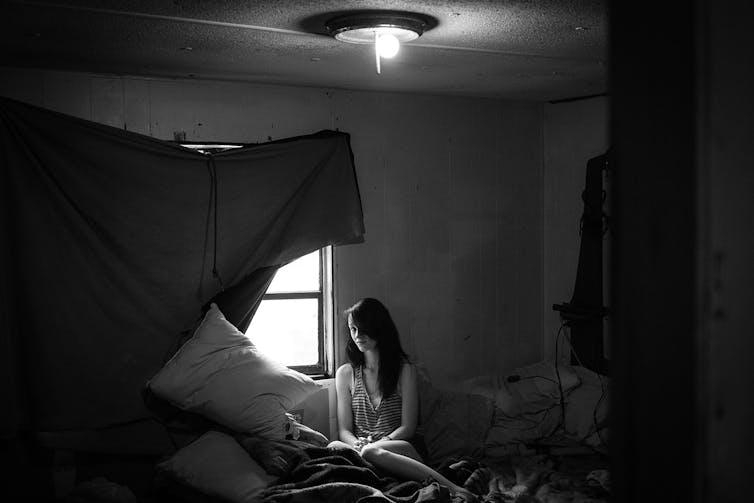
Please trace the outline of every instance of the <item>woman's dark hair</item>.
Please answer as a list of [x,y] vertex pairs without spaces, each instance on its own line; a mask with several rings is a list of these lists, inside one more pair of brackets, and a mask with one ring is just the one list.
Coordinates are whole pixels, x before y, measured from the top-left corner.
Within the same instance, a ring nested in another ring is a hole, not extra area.
[[[408,361],[408,357],[402,349],[397,329],[386,307],[379,301],[373,298],[365,298],[360,300],[343,312],[347,322],[349,314],[353,324],[363,333],[376,341],[379,361],[378,383],[384,397],[389,396],[396,390],[402,364]],[[350,336],[350,330],[346,330],[349,335],[346,347],[346,354],[353,368],[364,364],[364,356]]]

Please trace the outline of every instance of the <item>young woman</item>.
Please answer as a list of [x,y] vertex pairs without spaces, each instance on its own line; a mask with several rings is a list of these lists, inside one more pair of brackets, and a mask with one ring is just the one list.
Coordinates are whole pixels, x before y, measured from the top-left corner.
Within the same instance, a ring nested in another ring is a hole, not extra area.
[[349,362],[338,368],[335,379],[336,385],[338,430],[340,439],[330,443],[329,447],[355,449],[365,459],[378,468],[400,479],[420,481],[431,478],[448,487],[452,494],[457,495],[468,501],[477,500],[471,492],[455,484],[425,464],[411,442],[417,425],[418,405],[416,370],[401,347],[398,332],[386,308],[376,299],[364,298],[345,311],[350,335],[346,349]]

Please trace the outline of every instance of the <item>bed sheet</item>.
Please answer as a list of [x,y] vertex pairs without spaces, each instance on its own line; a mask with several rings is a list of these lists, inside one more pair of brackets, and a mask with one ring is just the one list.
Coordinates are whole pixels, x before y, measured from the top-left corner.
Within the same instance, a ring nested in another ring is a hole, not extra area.
[[[478,502],[493,503],[517,501],[539,503],[571,502],[576,503],[608,502],[610,485],[606,459],[599,455],[560,455],[536,454],[529,456],[475,459],[470,457],[449,458],[435,469],[455,483],[465,487],[478,496]],[[288,451],[285,470],[275,484],[267,488],[261,498],[267,503],[327,501],[350,502],[457,503],[463,500],[459,496],[452,497],[447,488],[430,479],[420,482],[398,480],[381,473],[351,449],[332,449],[310,446]]]

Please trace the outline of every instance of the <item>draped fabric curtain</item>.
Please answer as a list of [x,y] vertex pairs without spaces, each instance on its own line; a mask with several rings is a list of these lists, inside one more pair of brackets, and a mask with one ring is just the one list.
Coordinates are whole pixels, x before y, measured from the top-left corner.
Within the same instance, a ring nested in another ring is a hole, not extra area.
[[0,399],[9,406],[0,426],[5,434],[21,427],[46,430],[94,428],[137,419],[147,414],[139,392],[174,351],[179,337],[193,330],[207,305],[214,300],[232,323],[246,328],[277,268],[324,245],[353,243],[363,241],[363,216],[348,134],[329,131],[222,152],[210,157],[175,144],[0,98],[0,167],[2,171],[2,268],[0,338],[3,395]]

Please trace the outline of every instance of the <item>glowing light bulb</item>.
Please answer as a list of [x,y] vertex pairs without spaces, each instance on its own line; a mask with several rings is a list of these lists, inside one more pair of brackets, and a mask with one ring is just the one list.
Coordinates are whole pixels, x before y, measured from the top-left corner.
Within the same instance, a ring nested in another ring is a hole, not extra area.
[[392,58],[398,53],[400,46],[398,39],[393,35],[389,33],[379,35],[376,39],[376,50],[381,57],[386,58]]

